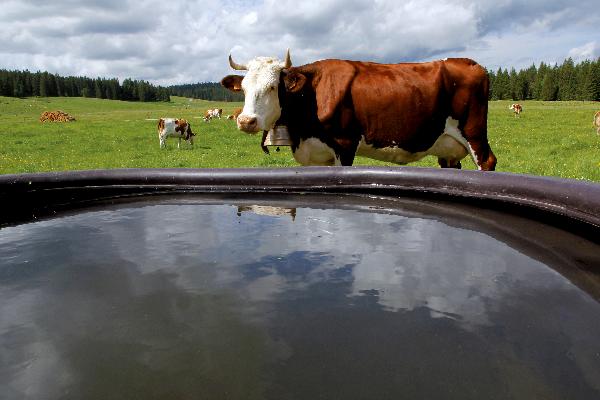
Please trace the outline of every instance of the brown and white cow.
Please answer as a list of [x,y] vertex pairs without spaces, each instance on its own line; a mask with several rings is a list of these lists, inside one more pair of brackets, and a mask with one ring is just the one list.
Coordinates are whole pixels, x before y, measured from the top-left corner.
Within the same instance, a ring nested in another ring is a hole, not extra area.
[[208,122],[210,119],[215,118],[221,119],[222,111],[222,109],[214,108],[216,109],[210,109],[205,112],[204,118],[203,118],[205,122]]
[[226,118],[232,120],[237,121],[238,116],[241,114],[242,110],[242,108],[236,108],[231,115],[230,115]]
[[480,170],[494,170],[496,159],[487,141],[487,121],[489,81],[485,69],[470,59],[453,59],[423,63],[384,64],[331,59],[292,68],[289,50],[284,61],[268,57],[257,57],[244,65],[236,64],[229,55],[230,66],[236,70],[247,70],[246,76],[230,75],[222,79],[221,84],[232,91],[244,90],[245,96],[244,109],[237,119],[238,129],[250,133],[269,130],[276,125],[286,125],[290,135],[293,156],[301,165],[352,165],[356,154],[399,164],[416,161],[428,155],[437,156],[440,166],[460,168],[460,160],[470,154]]
[[600,135],[600,111],[597,111],[594,116],[594,120],[593,122],[595,128],[596,126],[597,130],[597,134]]
[[512,110],[514,113],[515,117],[519,115],[522,111],[522,107],[521,105],[517,103],[514,103],[509,106],[509,110]]
[[180,143],[182,138],[186,140],[192,147],[193,143],[193,138],[195,135],[192,131],[190,124],[184,119],[164,118],[160,118],[158,122],[158,135],[160,148],[164,148],[166,139],[168,137],[178,137],[178,148],[180,148]]

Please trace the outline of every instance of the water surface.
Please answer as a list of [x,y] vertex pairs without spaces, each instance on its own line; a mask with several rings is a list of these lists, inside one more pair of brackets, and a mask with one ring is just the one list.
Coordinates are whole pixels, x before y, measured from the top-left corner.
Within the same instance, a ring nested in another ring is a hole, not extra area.
[[433,216],[425,218],[403,211],[297,208],[292,215],[244,212],[234,204],[155,203],[142,202],[85,211],[49,220],[0,229],[0,398],[7,399],[409,399],[600,399],[600,303],[536,256],[490,233],[464,227]]

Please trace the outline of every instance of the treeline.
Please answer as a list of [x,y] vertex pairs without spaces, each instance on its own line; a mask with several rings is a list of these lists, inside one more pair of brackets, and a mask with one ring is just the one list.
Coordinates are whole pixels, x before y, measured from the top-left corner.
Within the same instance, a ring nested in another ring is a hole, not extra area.
[[[146,81],[125,79],[121,85],[117,79],[78,77],[64,77],[46,72],[15,71],[0,69],[0,95],[10,97],[47,96],[88,97],[117,100],[136,101],[170,101],[170,95],[216,101],[244,101],[243,93],[233,93],[216,82],[176,85],[168,87],[155,86]],[[517,71],[513,68],[509,70],[500,68],[496,71],[488,71],[490,82],[490,100],[542,100],[546,101],[565,100],[583,100],[600,101],[600,58],[594,61],[587,60],[577,64],[569,57],[560,65],[551,66],[542,62],[537,68],[534,64],[526,69]]]
[[19,97],[37,96],[44,97],[58,96],[75,97],[85,97],[118,100],[152,102],[153,101],[170,101],[170,94],[167,88],[153,85],[146,81],[139,80],[125,79],[121,85],[118,79],[93,78],[68,76],[64,77],[46,72],[15,71],[0,69],[0,96]]
[[169,87],[170,93],[171,95],[215,101],[243,101],[244,97],[242,93],[234,93],[220,85],[220,83],[212,82],[206,82],[204,83],[174,85]]
[[576,64],[569,57],[560,66],[556,65],[552,66],[542,63],[536,69],[535,65],[517,72],[513,67],[510,71],[500,68],[495,72],[488,71],[490,82],[490,99],[495,100],[542,100],[546,101],[583,100],[600,101],[600,57],[595,61],[586,61]]

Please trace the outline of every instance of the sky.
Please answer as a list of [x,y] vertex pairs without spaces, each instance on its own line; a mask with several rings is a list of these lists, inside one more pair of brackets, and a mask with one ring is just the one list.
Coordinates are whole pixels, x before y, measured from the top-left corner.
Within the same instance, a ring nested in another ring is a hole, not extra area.
[[0,0],[0,68],[50,72],[64,76],[77,76],[142,79],[161,85],[217,81],[232,72],[226,59],[230,53],[237,62],[244,63],[257,56],[274,56],[282,59],[289,47],[293,64],[300,65],[327,58],[338,58],[389,63],[429,61],[449,57],[470,57],[492,71],[501,68],[524,68],[541,63],[560,64],[569,56],[576,62],[600,57],[600,14],[597,0],[478,0],[317,0],[299,1],[293,0]]

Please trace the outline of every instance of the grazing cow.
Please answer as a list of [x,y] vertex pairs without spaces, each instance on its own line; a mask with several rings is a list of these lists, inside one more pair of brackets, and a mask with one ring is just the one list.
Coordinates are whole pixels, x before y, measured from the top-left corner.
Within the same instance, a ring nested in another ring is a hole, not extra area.
[[210,119],[215,118],[221,119],[222,111],[222,109],[218,109],[216,108],[214,109],[210,109],[205,112],[204,118],[203,118],[205,122],[208,122]]
[[245,101],[243,111],[237,119],[238,129],[250,133],[269,130],[276,125],[287,125],[294,159],[302,165],[352,165],[356,154],[400,164],[416,161],[428,155],[437,156],[440,166],[460,168],[460,160],[470,154],[480,170],[494,170],[496,159],[487,141],[487,120],[489,81],[485,69],[470,59],[453,59],[423,63],[384,64],[339,60],[324,60],[293,68],[288,51],[284,62],[271,57],[257,57],[245,65],[236,64],[229,55],[230,66],[236,70],[247,70],[246,76],[230,75],[222,79],[221,84],[232,91],[245,91]]
[[519,115],[522,111],[522,107],[520,104],[516,103],[512,104],[509,106],[509,110],[512,110],[514,113],[515,117]]
[[193,143],[193,138],[195,135],[192,131],[190,124],[184,119],[160,118],[158,122],[158,133],[160,148],[164,148],[165,144],[166,138],[170,136],[178,138],[178,148],[180,148],[180,143],[182,138],[186,140],[192,147]]
[[238,108],[233,111],[232,115],[230,115],[226,118],[232,120],[237,121],[238,116],[241,114],[242,110],[242,108]]
[[600,111],[599,111],[595,113],[594,118],[594,125],[597,129],[597,134],[600,135]]

